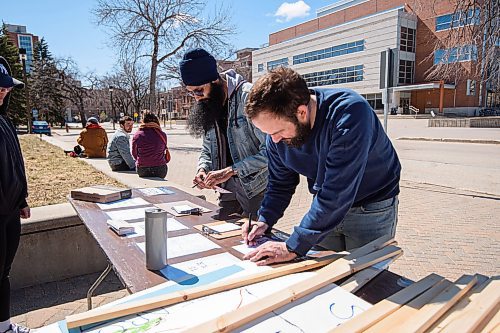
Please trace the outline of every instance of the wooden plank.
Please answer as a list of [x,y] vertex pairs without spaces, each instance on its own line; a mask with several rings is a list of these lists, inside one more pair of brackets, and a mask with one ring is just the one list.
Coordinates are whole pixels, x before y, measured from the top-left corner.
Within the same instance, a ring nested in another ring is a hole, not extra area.
[[444,278],[436,274],[432,274],[424,278],[374,305],[374,306],[360,314],[354,318],[331,330],[330,332],[341,333],[347,333],[362,332],[370,327],[383,318],[389,315],[419,295],[431,288]]
[[317,271],[315,275],[305,280],[292,285],[269,295],[216,318],[187,329],[182,332],[224,332],[231,331],[268,313],[325,286],[353,273],[384,260],[395,256],[403,251],[399,248],[391,245],[362,257],[348,261],[344,258],[338,260],[329,265],[324,267]]
[[445,313],[442,318],[431,327],[429,328],[428,333],[436,333],[440,332],[443,328],[456,318],[463,312],[465,308],[485,287],[489,278],[483,275],[476,274],[478,281],[474,287],[456,304]]
[[[350,278],[340,285],[343,289],[349,292],[354,293],[368,283],[385,269],[385,267],[378,268],[376,264],[375,266],[369,267],[355,274]],[[388,260],[385,266],[387,267],[400,256],[398,256]]]
[[174,292],[169,294],[149,298],[145,300],[126,303],[103,309],[96,309],[83,313],[73,315],[66,317],[67,327],[72,328],[109,320],[132,314],[150,310],[182,302],[224,291],[256,283],[286,275],[319,268],[329,264],[338,259],[336,254],[327,257],[293,263],[274,268],[270,271],[254,273],[247,276],[214,283],[207,286],[202,286],[196,287],[183,291]]
[[441,332],[446,333],[452,333],[459,332],[469,333],[476,332],[486,325],[487,320],[488,321],[497,314],[500,308],[500,280],[496,279],[490,279],[483,291],[474,298],[465,308],[462,314],[445,327]]
[[489,322],[481,331],[481,333],[500,333],[500,312],[497,312],[495,315]]
[[422,294],[406,304],[390,315],[381,320],[363,332],[366,333],[371,333],[380,332],[382,333],[390,331],[394,327],[399,326],[402,322],[414,315],[426,304],[439,294],[445,289],[452,285],[451,281],[443,279]]
[[390,245],[397,245],[393,236],[383,236],[373,241],[368,243],[363,246],[353,250],[343,259],[347,260],[351,260],[356,258],[361,257]]
[[477,280],[475,276],[464,275],[456,281],[455,284],[451,285],[425,305],[413,316],[400,325],[392,329],[389,333],[421,333],[425,331],[455,304],[476,284]]

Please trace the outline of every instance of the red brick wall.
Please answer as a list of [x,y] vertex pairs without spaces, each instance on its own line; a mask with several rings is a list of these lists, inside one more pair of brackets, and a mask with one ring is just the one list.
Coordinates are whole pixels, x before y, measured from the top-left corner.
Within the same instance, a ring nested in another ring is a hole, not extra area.
[[376,13],[376,12],[394,8],[405,4],[405,0],[373,0],[340,11],[316,18],[310,21],[273,33],[269,35],[269,45],[273,45],[284,41],[310,33],[346,22]]
[[318,20],[312,20],[299,25],[295,27],[295,35],[299,36],[311,33],[319,30],[318,27]]
[[[377,1],[370,1],[344,10],[345,12],[344,16],[345,22],[351,21],[358,18],[374,14],[377,12]],[[393,6],[396,7],[397,5]]]

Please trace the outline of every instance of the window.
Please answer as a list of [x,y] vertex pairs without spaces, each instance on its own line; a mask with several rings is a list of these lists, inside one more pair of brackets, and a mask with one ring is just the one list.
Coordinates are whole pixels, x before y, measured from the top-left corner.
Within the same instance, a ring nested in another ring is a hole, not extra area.
[[480,9],[468,9],[467,13],[463,12],[458,12],[450,14],[439,16],[436,19],[436,25],[435,30],[438,31],[470,25],[478,24],[480,21]]
[[258,72],[260,72],[264,71],[264,67],[263,63],[259,63],[261,64],[258,64]]
[[382,94],[380,93],[377,93],[373,94],[362,94],[361,96],[365,98],[372,108],[372,109],[377,110],[383,109],[384,107],[382,101]]
[[400,50],[403,51],[415,53],[415,39],[416,33],[415,29],[405,27],[401,27],[400,44]]
[[33,59],[33,50],[32,37],[29,35],[19,35],[18,39],[19,43],[19,48],[23,48],[26,49],[27,60],[26,61],[26,70],[29,74],[31,71],[31,67]]
[[475,95],[475,90],[476,82],[477,81],[468,79],[467,82],[466,94],[467,96],[471,96]]
[[413,82],[414,66],[414,61],[400,60],[399,62],[398,83],[401,84],[412,84]]
[[315,72],[309,73],[302,75],[308,86],[309,87],[314,87],[318,86],[339,84],[346,83],[361,81],[363,80],[363,65],[356,65],[358,66],[353,66],[334,69],[319,72]]
[[436,50],[434,54],[434,65],[468,61],[473,61],[477,60],[477,47],[474,45],[465,45],[465,46],[450,48],[452,49],[444,49]]
[[276,60],[268,62],[267,63],[267,70],[271,70],[280,66],[287,67],[288,67],[288,58],[284,58]]
[[295,65],[309,62],[338,56],[363,51],[364,49],[364,40],[360,40],[354,42],[342,44],[327,48],[313,51],[293,56],[293,64]]

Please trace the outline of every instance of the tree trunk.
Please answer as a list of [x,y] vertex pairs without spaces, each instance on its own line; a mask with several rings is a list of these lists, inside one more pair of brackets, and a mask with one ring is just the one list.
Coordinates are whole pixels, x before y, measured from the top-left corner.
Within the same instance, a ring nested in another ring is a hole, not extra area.
[[156,77],[158,64],[157,60],[153,57],[151,64],[150,78],[149,85],[149,96],[150,112],[154,114],[159,114],[156,103],[156,88],[155,90],[156,82]]

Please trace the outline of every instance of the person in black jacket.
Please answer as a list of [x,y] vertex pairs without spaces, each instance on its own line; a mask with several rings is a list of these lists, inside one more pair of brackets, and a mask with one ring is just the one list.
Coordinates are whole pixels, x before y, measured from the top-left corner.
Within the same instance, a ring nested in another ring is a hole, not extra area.
[[11,90],[15,88],[24,88],[24,83],[11,77],[10,66],[4,58],[0,56],[0,184],[0,333],[27,333],[29,329],[10,322],[10,291],[9,272],[19,244],[21,227],[20,218],[30,218],[30,209],[26,201],[27,195],[27,183],[22,155],[15,128],[8,116],[7,111]]

